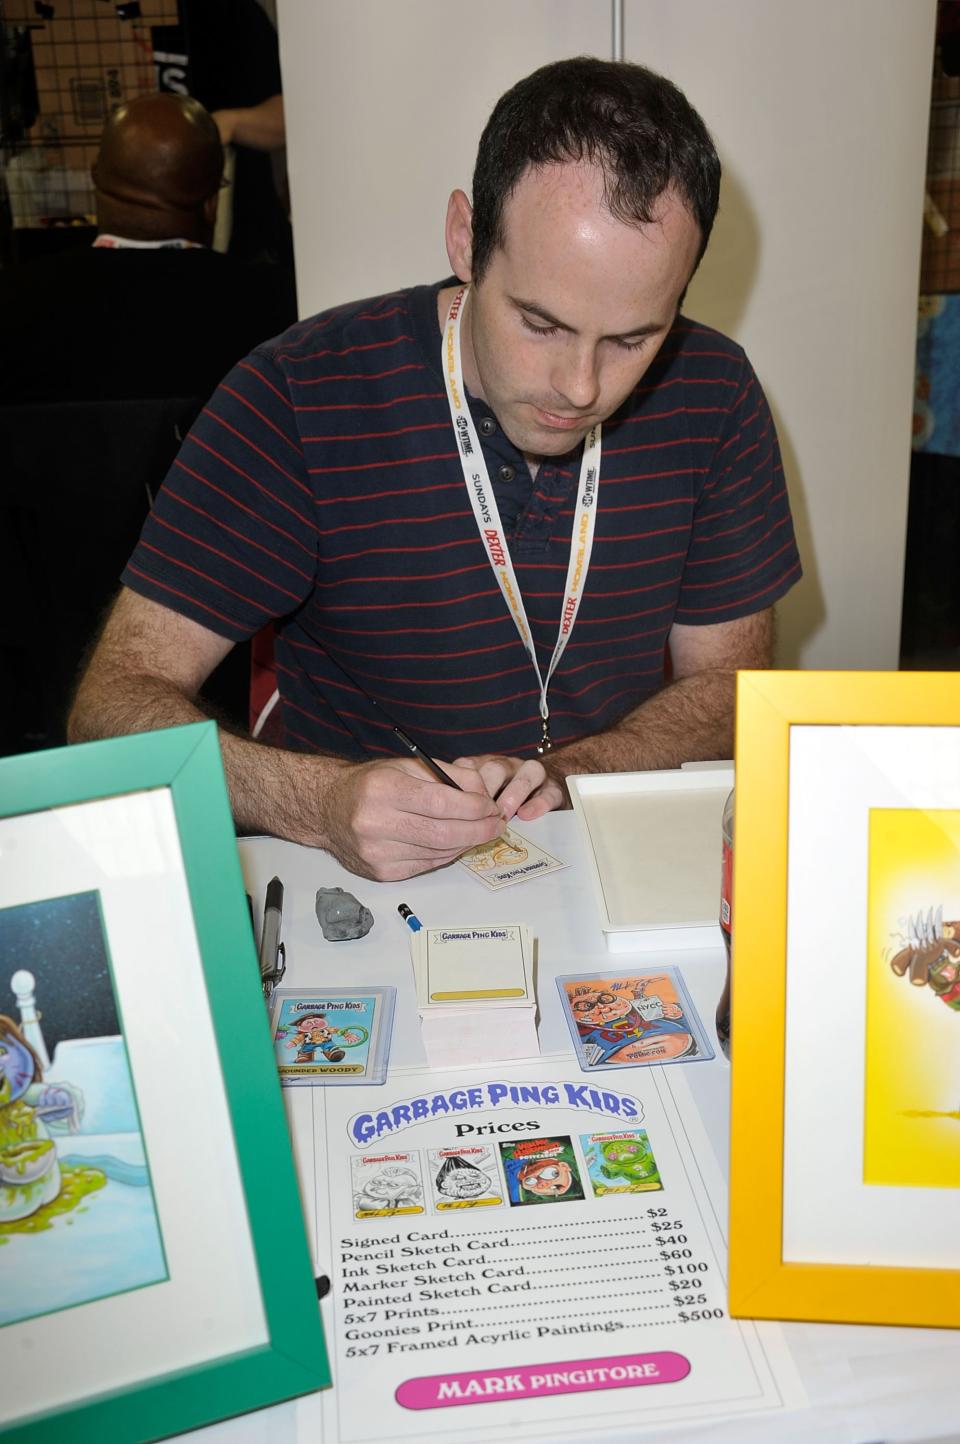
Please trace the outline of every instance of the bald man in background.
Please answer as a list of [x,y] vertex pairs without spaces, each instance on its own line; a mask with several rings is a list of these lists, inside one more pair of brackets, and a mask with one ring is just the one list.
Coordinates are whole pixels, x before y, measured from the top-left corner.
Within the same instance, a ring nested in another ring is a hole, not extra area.
[[153,94],[138,97],[117,109],[107,122],[92,173],[96,191],[98,235],[91,246],[0,271],[0,403],[180,397],[207,398],[226,371],[255,345],[280,332],[295,319],[295,299],[289,278],[276,267],[239,261],[210,250],[223,165],[223,151],[217,126],[199,102],[183,95]]

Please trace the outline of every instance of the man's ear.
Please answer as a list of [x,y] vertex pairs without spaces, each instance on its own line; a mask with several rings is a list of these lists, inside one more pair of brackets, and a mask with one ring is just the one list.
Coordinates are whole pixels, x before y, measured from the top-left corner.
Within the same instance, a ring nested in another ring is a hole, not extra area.
[[445,226],[445,241],[448,258],[453,272],[461,281],[468,282],[472,281],[472,208],[469,200],[463,190],[453,190],[448,203]]

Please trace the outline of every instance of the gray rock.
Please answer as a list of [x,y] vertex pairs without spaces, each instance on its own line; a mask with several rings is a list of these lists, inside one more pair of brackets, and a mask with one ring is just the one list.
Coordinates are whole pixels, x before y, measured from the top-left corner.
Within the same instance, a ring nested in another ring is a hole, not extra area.
[[348,940],[363,937],[370,931],[374,921],[372,912],[351,894],[338,887],[318,889],[316,896],[316,914],[325,939],[332,941]]

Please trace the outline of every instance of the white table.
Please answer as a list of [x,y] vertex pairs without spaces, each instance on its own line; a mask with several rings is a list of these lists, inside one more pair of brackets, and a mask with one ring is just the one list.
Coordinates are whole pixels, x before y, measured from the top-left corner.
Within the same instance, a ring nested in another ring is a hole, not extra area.
[[[395,1065],[424,1066],[409,957],[409,933],[396,911],[406,901],[425,925],[527,922],[537,936],[541,1047],[544,1053],[571,1051],[554,978],[555,974],[625,967],[635,957],[643,967],[678,963],[702,1019],[713,1037],[714,1011],[722,986],[725,957],[718,929],[714,946],[694,952],[665,950],[629,956],[607,953],[597,917],[583,842],[573,814],[557,812],[521,830],[570,865],[566,870],[498,893],[489,892],[458,865],[405,883],[377,884],[352,876],[326,854],[271,839],[244,839],[240,845],[243,870],[258,922],[267,881],[277,874],[285,885],[283,936],[287,952],[286,985],[304,988],[386,983],[397,987],[397,1010],[391,1059]],[[765,1432],[744,1421],[634,1437],[744,1444],[746,1440],[806,1441],[815,1444],[869,1444],[873,1441],[960,1441],[960,1339],[953,1331],[855,1326],[790,1324],[782,1326],[810,1401],[809,1409],[765,1420]],[[302,1444],[322,1444],[315,1413],[294,1401],[190,1435],[204,1444]],[[716,1061],[684,1069],[723,1172],[727,1159],[729,1067],[718,1050]],[[314,911],[316,889],[339,886],[351,891],[374,913],[374,927],[365,939],[331,944],[323,939]],[[294,1147],[301,1167],[312,1167],[311,1139],[305,1137],[301,1117],[307,1089],[286,1090]],[[468,1423],[462,1415],[450,1423],[458,1438],[470,1439]]]

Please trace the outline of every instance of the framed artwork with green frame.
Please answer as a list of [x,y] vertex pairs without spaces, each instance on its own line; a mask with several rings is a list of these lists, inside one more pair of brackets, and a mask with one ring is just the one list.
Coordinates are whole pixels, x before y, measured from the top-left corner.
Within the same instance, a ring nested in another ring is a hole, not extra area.
[[214,723],[204,723],[0,760],[0,1329],[4,1382],[0,1397],[0,1435],[21,1444],[42,1444],[56,1433],[74,1444],[123,1444],[169,1436],[328,1386],[330,1370]]

